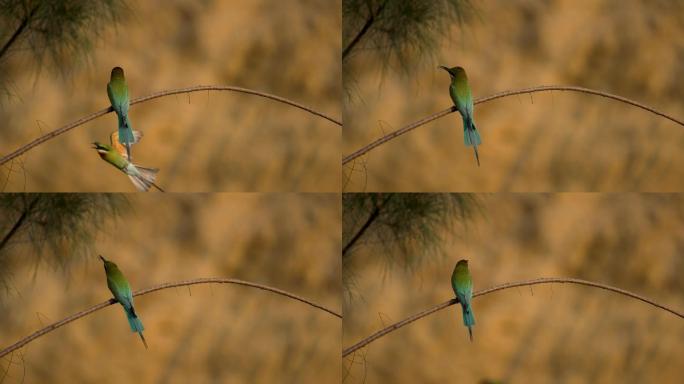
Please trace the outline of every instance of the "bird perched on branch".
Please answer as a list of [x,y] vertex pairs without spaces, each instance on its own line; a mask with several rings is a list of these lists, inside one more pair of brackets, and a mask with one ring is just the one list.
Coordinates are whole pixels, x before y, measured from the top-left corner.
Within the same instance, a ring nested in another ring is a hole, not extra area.
[[107,260],[102,256],[98,255],[103,262],[107,280],[107,285],[117,302],[121,304],[126,314],[132,332],[138,333],[146,349],[148,348],[146,341],[143,335],[144,327],[134,308],[132,292],[129,284],[121,271],[116,264]]
[[463,120],[464,136],[464,142],[466,146],[473,146],[478,167],[480,164],[477,146],[481,144],[481,139],[474,122],[473,111],[473,103],[472,96],[465,70],[461,67],[454,67],[450,68],[443,66],[439,66],[449,73],[451,81],[449,92],[454,104],[461,115]]
[[123,69],[120,67],[114,67],[111,72],[110,80],[107,86],[107,92],[112,108],[116,112],[118,120],[118,136],[121,143],[126,147],[127,157],[132,159],[130,146],[134,143],[134,136],[133,131],[128,114],[129,102],[128,88],[126,82]]
[[472,310],[471,302],[472,300],[472,279],[468,267],[468,260],[460,260],[457,263],[452,274],[451,281],[452,287],[461,305],[464,325],[468,328],[469,336],[472,343],[473,339],[472,334],[472,328],[475,324],[475,319]]
[[[118,132],[116,131],[110,135],[110,145],[102,144],[98,142],[93,142],[93,148],[96,149],[101,158],[120,170],[127,175],[139,191],[148,191],[152,186],[164,193],[164,190],[155,184],[156,176],[158,169],[154,168],[148,168],[137,165],[130,162],[124,147],[118,140]],[[138,143],[142,135],[139,131],[133,131],[133,135],[134,139],[132,144]]]

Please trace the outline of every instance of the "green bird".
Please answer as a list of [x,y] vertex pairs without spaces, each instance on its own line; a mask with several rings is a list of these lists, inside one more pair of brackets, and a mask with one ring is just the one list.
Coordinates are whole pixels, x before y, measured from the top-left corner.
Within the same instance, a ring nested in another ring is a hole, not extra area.
[[143,335],[144,328],[142,323],[135,311],[133,303],[133,295],[129,284],[122,272],[115,263],[107,260],[101,255],[98,255],[104,264],[104,267],[107,279],[107,285],[117,302],[121,304],[125,311],[132,332],[138,333],[146,349],[148,348],[146,341]]
[[132,159],[130,146],[134,141],[134,136],[130,121],[128,114],[129,102],[128,88],[126,82],[123,69],[120,67],[114,67],[111,72],[110,80],[107,86],[107,92],[112,108],[116,112],[118,119],[118,133],[120,141],[126,148],[128,158]]
[[451,281],[452,287],[461,305],[464,325],[468,328],[471,343],[473,339],[472,332],[472,328],[475,324],[475,319],[472,310],[471,302],[472,300],[472,281],[468,266],[468,260],[460,260],[457,263],[452,274]]
[[481,144],[481,139],[474,122],[473,111],[473,103],[471,91],[468,82],[465,70],[461,67],[448,68],[444,66],[439,66],[450,74],[451,82],[449,89],[450,96],[463,119],[464,137],[464,142],[466,146],[473,146],[478,167],[480,164],[477,146]]
[[[96,149],[101,158],[127,175],[139,191],[148,191],[152,186],[164,193],[164,190],[155,184],[156,175],[159,169],[154,168],[148,168],[137,165],[130,162],[121,144],[117,142],[116,137],[118,134],[115,130],[110,137],[111,146],[97,142],[93,142],[93,148]],[[134,131],[134,143],[140,139],[141,135],[138,131]]]

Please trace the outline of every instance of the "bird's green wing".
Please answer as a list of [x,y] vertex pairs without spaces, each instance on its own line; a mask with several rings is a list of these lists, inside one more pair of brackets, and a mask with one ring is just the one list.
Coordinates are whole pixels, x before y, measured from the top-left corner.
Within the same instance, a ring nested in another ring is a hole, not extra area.
[[466,79],[457,77],[456,81],[454,85],[454,90],[455,96],[457,100],[456,105],[460,112],[461,111],[467,112],[468,116],[472,116],[473,104],[472,98],[471,91]]
[[128,307],[132,306],[132,294],[130,286],[128,282],[120,271],[115,271],[107,275],[107,282],[108,286],[112,292],[117,301],[123,305],[124,307]]
[[457,294],[459,293],[464,294],[467,292],[472,292],[472,280],[469,271],[466,266],[457,265],[452,275],[452,286],[454,290]]
[[110,102],[115,110],[120,113],[127,114],[129,105],[128,98],[128,90],[124,80],[114,79],[107,84],[107,91]]
[[125,169],[129,163],[126,156],[123,156],[119,153],[113,148],[106,153],[104,160],[108,162],[117,168],[121,170]]
[[457,92],[455,83],[452,82],[452,83],[449,88],[449,90],[450,96],[455,106],[456,106],[459,111],[461,110],[458,93]]

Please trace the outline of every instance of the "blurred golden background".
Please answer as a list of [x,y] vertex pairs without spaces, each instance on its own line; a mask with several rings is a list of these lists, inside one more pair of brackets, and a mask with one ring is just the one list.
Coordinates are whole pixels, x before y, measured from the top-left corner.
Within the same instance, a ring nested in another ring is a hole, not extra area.
[[[684,88],[681,80],[684,74],[684,3],[671,1],[575,0],[532,1],[528,0],[484,0],[472,2],[476,13],[468,17],[462,30],[455,24],[440,42],[436,60],[429,60],[408,75],[401,74],[396,63],[384,72],[377,56],[360,52],[344,62],[345,82],[349,73],[349,97],[345,98],[343,155],[347,155],[387,133],[453,105],[448,94],[449,76],[436,65],[463,66],[467,71],[474,99],[501,91],[541,85],[576,85],[614,93],[646,104],[680,119],[684,118]],[[343,168],[343,187],[345,191],[602,191],[681,191],[684,187],[684,129],[672,122],[631,106],[595,96],[556,91],[509,97],[475,106],[475,118],[483,143],[480,149],[481,167],[477,168],[472,149],[463,146],[462,118],[456,113],[440,118],[377,148]]]
[[[44,67],[37,76],[35,68],[26,56],[16,54],[7,63],[10,96],[3,95],[0,105],[0,154],[5,155],[43,134],[108,106],[106,88],[112,66],[122,66],[125,71],[131,99],[158,91],[197,85],[234,85],[274,94],[302,103],[337,119],[341,119],[340,1],[310,0],[283,2],[268,0],[193,1],[189,0],[152,0],[148,1],[129,1],[130,10],[115,27],[106,28],[88,60],[76,58],[74,68],[60,69],[68,74],[62,78]],[[328,121],[292,107],[259,97],[229,92],[199,92],[167,97],[132,106],[130,112],[133,128],[143,131],[145,137],[134,149],[134,161],[144,166],[160,168],[158,183],[170,191],[340,191],[339,169],[341,128]],[[127,177],[100,159],[89,143],[95,141],[108,142],[110,133],[117,128],[115,113],[110,113],[39,146],[13,162],[0,168],[1,191],[135,191]]]
[[[684,284],[682,280],[684,241],[684,197],[680,195],[654,194],[569,194],[502,194],[477,196],[480,213],[444,229],[443,253],[406,269],[388,266],[387,261],[393,256],[380,254],[374,245],[359,248],[353,258],[353,278],[344,301],[343,348],[348,347],[378,330],[454,297],[450,282],[453,267],[459,259],[468,259],[475,291],[503,283],[543,277],[574,277],[611,285],[637,293],[680,311],[684,308]],[[473,344],[468,339],[467,329],[463,325],[460,306],[451,306],[384,336],[343,360],[343,376],[346,383],[433,383],[456,382],[546,383],[553,382],[580,383],[677,383],[684,377],[684,367],[678,363],[684,359],[684,322],[678,317],[639,301],[598,289],[569,284],[555,284],[504,290],[473,299],[473,308],[476,320]]]
[[[102,264],[96,256],[100,253],[118,264],[135,290],[166,282],[202,277],[230,277],[269,285],[297,294],[340,313],[340,212],[339,195],[295,194],[205,194],[152,196],[136,194],[126,196],[131,208],[118,219],[107,222],[92,253],[85,259],[72,259],[69,273],[56,272],[45,262],[33,265],[34,256],[21,241],[12,247],[9,284],[0,301],[0,337],[2,348],[46,325],[110,298]],[[227,382],[338,382],[340,373],[341,320],[300,302],[260,290],[232,285],[202,285],[164,290],[135,298],[136,309],[144,324],[149,350],[145,350],[138,336],[130,332],[123,310],[118,305],[105,308],[36,339],[20,350],[0,360],[0,377],[4,377],[3,383],[88,382],[222,383]]]

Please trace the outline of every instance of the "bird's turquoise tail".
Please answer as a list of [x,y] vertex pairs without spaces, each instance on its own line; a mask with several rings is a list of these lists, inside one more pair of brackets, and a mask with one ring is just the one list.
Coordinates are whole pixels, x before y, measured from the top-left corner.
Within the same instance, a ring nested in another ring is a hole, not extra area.
[[133,308],[129,309],[131,310],[125,309],[125,310],[130,327],[132,331],[138,333],[146,349],[148,349],[148,346],[144,337],[143,334],[144,327],[141,321],[137,316]]
[[472,328],[475,324],[475,319],[471,308],[469,304],[462,303],[462,307],[463,321],[465,326],[468,327],[469,334],[471,342],[473,340],[472,333]]
[[135,313],[135,311],[133,310],[126,310],[126,313],[130,327],[132,332],[141,332],[145,329],[144,328],[142,323]]
[[476,127],[472,119],[473,118],[463,117],[464,131],[464,142],[466,146],[474,146],[481,145],[481,139]]
[[118,134],[119,142],[126,147],[127,153],[129,160],[133,158],[132,157],[130,151],[130,146],[136,143],[136,139],[134,133],[127,115],[119,117],[119,123]]
[[477,146],[481,144],[481,139],[478,131],[471,117],[463,116],[464,136],[464,142],[466,146],[473,146],[476,159],[478,167],[480,166],[479,155],[477,150]]
[[463,321],[465,326],[471,327],[470,326],[475,326],[475,319],[470,306],[469,304],[465,304],[467,305],[462,305]]
[[119,142],[123,144],[129,143],[133,145],[136,141],[128,116],[123,116],[119,118],[118,126]]

